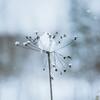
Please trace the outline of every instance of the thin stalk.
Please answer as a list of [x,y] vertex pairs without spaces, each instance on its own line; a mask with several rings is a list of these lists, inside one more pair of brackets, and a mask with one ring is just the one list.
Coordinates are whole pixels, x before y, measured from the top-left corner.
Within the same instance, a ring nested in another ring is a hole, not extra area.
[[53,96],[52,85],[52,80],[51,76],[52,78],[51,73],[51,63],[50,56],[50,52],[47,52],[48,58],[48,62],[49,72],[49,76],[50,88],[50,97],[51,99],[49,100],[53,100]]

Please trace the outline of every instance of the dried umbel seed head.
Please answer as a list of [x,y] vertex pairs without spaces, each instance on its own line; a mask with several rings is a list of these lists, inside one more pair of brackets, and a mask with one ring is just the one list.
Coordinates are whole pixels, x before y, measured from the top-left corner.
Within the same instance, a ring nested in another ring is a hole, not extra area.
[[20,42],[16,41],[15,44],[15,46],[19,46],[20,44]]

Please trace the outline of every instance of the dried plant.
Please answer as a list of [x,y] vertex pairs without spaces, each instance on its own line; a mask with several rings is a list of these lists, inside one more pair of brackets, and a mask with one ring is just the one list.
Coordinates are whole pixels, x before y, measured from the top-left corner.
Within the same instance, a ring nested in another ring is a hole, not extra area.
[[[50,94],[51,100],[53,100],[53,94],[52,85],[52,81],[54,78],[52,72],[52,68],[55,72],[59,72],[57,71],[61,72],[59,74],[61,75],[66,72],[67,72],[67,68],[71,68],[72,66],[73,65],[69,63],[72,59],[72,57],[70,55],[66,56],[62,56],[64,55],[58,52],[58,51],[63,49],[64,48],[65,48],[70,45],[74,43],[75,40],[76,42],[77,38],[76,36],[72,39],[66,44],[62,44],[62,41],[67,38],[67,35],[65,34],[61,35],[57,32],[53,33],[55,34],[45,33],[41,35],[40,33],[36,32],[34,37],[30,36],[26,36],[26,40],[28,41],[21,43],[18,41],[15,42],[15,45],[20,47],[33,50],[37,52],[42,53],[40,52],[47,54],[47,58],[49,71],[49,75],[50,89]],[[63,71],[59,71],[58,66],[60,65],[57,65],[58,63],[59,62],[63,68]],[[45,71],[45,68],[43,68],[43,71]],[[52,56],[52,60],[51,58]]]

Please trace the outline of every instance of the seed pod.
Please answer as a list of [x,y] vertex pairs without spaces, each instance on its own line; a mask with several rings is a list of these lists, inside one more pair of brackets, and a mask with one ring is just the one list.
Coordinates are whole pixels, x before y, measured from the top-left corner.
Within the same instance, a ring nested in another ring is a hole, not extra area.
[[62,42],[58,41],[59,44]]
[[66,59],[66,57],[63,57],[63,59]]
[[28,36],[26,36],[26,39],[28,39]]
[[63,71],[66,72],[66,69]]
[[49,35],[49,33],[46,34]]
[[30,39],[33,37],[29,36]]
[[26,41],[25,43],[24,41],[23,46],[27,46],[28,45]]
[[69,64],[69,68],[73,67],[71,66],[73,65]]
[[56,73],[58,70],[59,69],[55,69]]
[[67,58],[72,59],[72,57],[71,56],[67,56]]
[[61,39],[64,37],[60,36]]
[[55,38],[55,34],[52,38],[54,39]]
[[77,37],[74,37],[74,40],[77,40]]
[[36,35],[38,35],[38,32],[36,32]]
[[55,33],[58,34],[58,32]]
[[36,40],[37,38],[37,40],[41,38],[38,36],[37,36]]
[[43,68],[43,71],[45,71],[45,68]]
[[20,44],[20,42],[16,41],[15,44],[15,46],[19,46]]
[[55,65],[52,66],[55,67]]
[[66,34],[65,34],[62,36],[66,37]]

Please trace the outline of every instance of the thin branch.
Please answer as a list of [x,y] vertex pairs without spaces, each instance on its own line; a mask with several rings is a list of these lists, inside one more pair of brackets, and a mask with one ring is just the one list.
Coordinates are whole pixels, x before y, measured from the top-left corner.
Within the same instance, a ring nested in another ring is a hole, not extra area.
[[56,67],[56,62],[55,51],[54,53],[54,63]]
[[55,54],[56,56],[61,65],[65,68],[62,62],[56,53]]
[[74,41],[73,39],[72,41],[65,45],[57,49],[56,49],[53,51],[51,52],[57,51],[66,47],[67,46],[71,45]]
[[40,52],[40,51],[32,48],[19,45],[19,47],[26,49],[31,50],[38,52]]
[[[56,52],[54,53],[56,53],[60,55],[60,56],[64,58],[65,56],[60,53]],[[66,56],[66,58],[72,60],[71,56]]]
[[56,55],[57,53],[60,57],[60,59],[64,62],[65,66],[68,66],[68,62],[67,64],[64,59],[63,60],[62,55],[59,55],[56,51]]
[[38,49],[35,47],[28,45],[26,46],[29,47],[31,49],[40,51],[40,49]]
[[31,43],[27,45],[32,45],[30,46],[37,48],[35,49],[41,50],[39,47]]
[[49,76],[50,88],[50,94],[51,100],[53,100],[53,94],[52,85],[52,81],[51,77],[52,79],[51,72],[51,63],[50,56],[50,52],[47,52],[48,58],[48,62],[49,72]]
[[[34,44],[36,44],[37,43],[32,41],[34,41],[32,38],[28,37],[25,38],[27,39],[31,42],[27,45],[31,45],[36,48],[42,50]],[[35,39],[36,39],[36,38],[35,37]]]
[[63,55],[57,52],[54,52],[58,54],[62,57],[65,57]]

